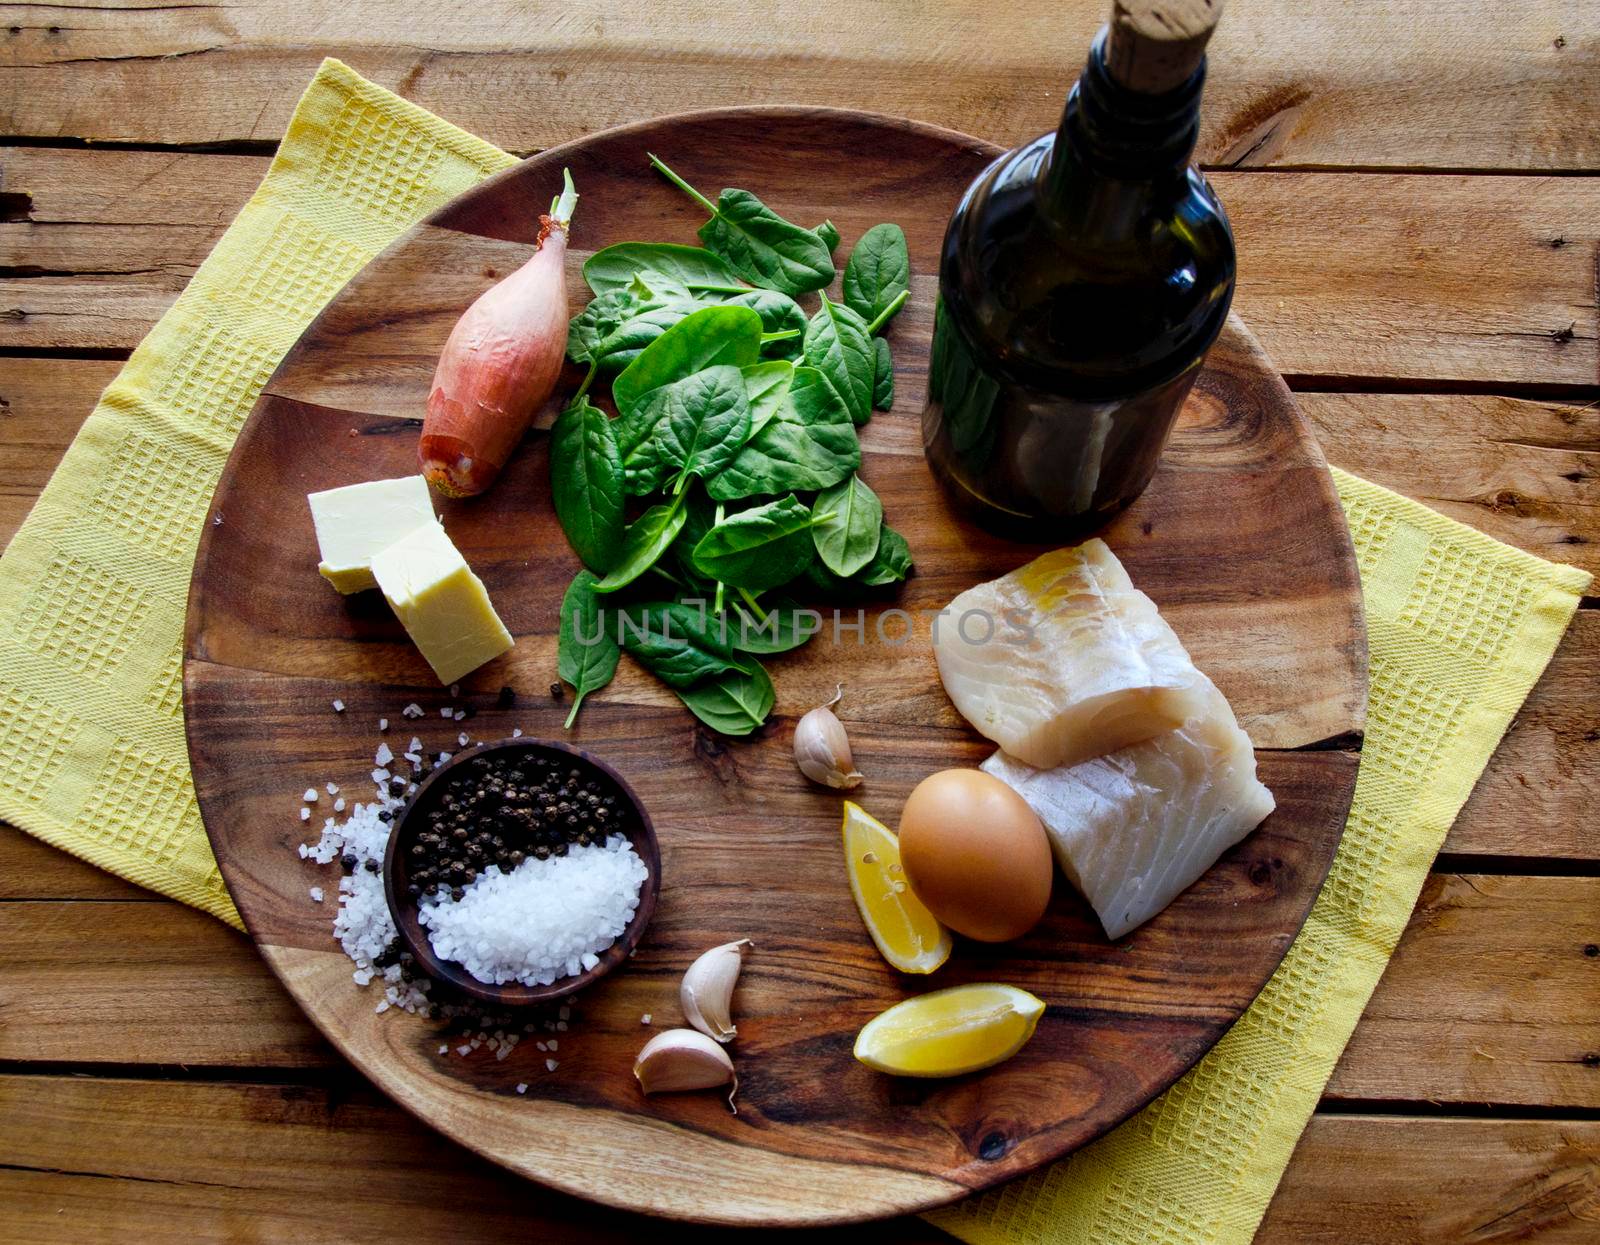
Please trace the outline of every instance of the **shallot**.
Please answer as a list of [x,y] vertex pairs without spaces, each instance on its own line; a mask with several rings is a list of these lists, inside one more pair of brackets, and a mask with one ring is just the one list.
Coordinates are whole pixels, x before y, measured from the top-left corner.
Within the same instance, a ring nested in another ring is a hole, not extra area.
[[421,471],[440,494],[455,497],[480,494],[492,484],[539,409],[553,392],[563,366],[568,336],[565,260],[568,227],[578,197],[569,174],[564,170],[564,190],[541,219],[536,252],[523,266],[481,294],[457,322],[444,347],[433,380],[419,448]]

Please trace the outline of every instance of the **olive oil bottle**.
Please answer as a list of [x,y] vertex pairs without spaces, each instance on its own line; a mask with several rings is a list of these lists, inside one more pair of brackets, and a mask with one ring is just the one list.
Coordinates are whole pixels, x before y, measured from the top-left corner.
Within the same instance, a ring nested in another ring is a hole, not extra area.
[[1111,22],[1097,37],[1056,131],[1001,156],[970,186],[951,219],[943,246],[923,434],[929,466],[959,504],[986,528],[1018,540],[1057,542],[1083,536],[1129,505],[1148,485],[1175,418],[1225,320],[1235,285],[1235,250],[1226,212],[1191,160],[1198,133],[1207,41],[1220,13],[1221,0],[1117,0]]

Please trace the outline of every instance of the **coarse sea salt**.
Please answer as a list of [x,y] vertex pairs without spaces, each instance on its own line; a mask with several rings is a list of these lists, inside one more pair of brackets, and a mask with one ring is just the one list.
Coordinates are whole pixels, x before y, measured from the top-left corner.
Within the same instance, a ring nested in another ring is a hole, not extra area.
[[[403,797],[392,791],[388,773],[380,769],[372,772],[376,798],[369,802],[337,799],[333,808],[347,816],[326,818],[319,841],[295,845],[299,857],[324,869],[342,856],[354,859],[354,871],[338,879],[338,906],[334,914],[333,935],[354,965],[352,980],[362,988],[377,982],[385,993],[373,1011],[401,1010],[446,1021],[466,1039],[454,1052],[464,1057],[479,1049],[492,1051],[499,1062],[511,1055],[525,1033],[567,1027],[563,1019],[572,1013],[564,1004],[558,1011],[563,1020],[526,1021],[518,1031],[509,1014],[499,1016],[483,1010],[481,1004],[432,1001],[427,991],[404,979],[404,969],[395,961],[380,969],[375,961],[395,951],[398,936],[384,896],[381,867],[392,823],[403,807]],[[402,716],[410,718],[423,716],[420,706],[408,705]],[[315,803],[319,794],[316,788],[307,788],[303,800]],[[320,903],[325,893],[320,887],[311,888],[312,899]],[[301,822],[310,821],[311,808],[300,808]],[[447,1042],[439,1048],[441,1056],[452,1052]],[[327,783],[329,794],[338,792],[337,784]],[[413,738],[413,747],[420,755],[421,741]],[[413,782],[405,794],[417,791]]]
[[507,874],[491,864],[466,888],[460,901],[424,898],[418,914],[437,956],[460,964],[479,981],[496,984],[548,985],[598,964],[598,955],[622,934],[637,908],[640,890],[649,873],[625,836],[613,835],[604,844],[576,845],[566,855],[542,860],[532,856]]

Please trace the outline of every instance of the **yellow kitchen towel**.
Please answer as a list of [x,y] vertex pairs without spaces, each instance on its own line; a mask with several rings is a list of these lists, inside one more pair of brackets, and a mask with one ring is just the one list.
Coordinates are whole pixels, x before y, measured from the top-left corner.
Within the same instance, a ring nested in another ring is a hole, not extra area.
[[[70,852],[238,925],[199,821],[186,758],[181,719],[181,632],[192,554],[230,444],[276,363],[341,284],[414,221],[514,159],[328,61],[302,98],[265,182],[107,392],[0,563],[0,817]],[[1336,472],[1357,549],[1367,604],[1372,671],[1367,739],[1353,811],[1329,879],[1303,932],[1256,1004],[1194,1071],[1129,1123],[1059,1165],[931,1217],[972,1242],[1092,1242],[1096,1245],[1247,1241],[1397,940],[1447,828],[1558,642],[1590,577],[1516,551],[1384,489]]]
[[221,879],[198,813],[186,752],[181,705],[181,638],[193,557],[210,498],[238,431],[274,368],[312,319],[345,282],[414,222],[516,159],[328,60],[305,92],[264,181],[169,311],[161,318],[102,397],[0,563],[0,817],[90,862],[242,927]]

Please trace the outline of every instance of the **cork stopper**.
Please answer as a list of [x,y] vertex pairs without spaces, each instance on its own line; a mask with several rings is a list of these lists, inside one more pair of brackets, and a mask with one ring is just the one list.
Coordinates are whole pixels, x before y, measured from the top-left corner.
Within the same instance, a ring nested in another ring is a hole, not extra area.
[[1105,51],[1105,62],[1111,77],[1127,89],[1144,94],[1164,94],[1184,84],[1201,64],[1208,41],[1220,17],[1223,5],[1222,0],[1115,0]]

